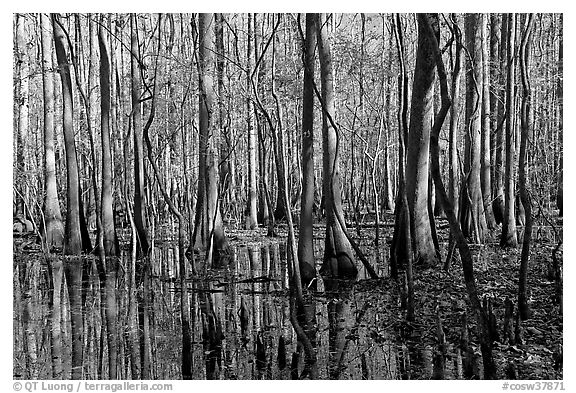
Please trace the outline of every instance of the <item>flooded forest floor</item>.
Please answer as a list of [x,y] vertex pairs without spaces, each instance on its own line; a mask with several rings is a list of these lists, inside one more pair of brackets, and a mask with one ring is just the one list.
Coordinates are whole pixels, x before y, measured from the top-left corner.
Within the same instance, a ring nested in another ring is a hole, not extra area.
[[[349,289],[337,294],[324,294],[321,278],[315,295],[317,351],[320,378],[361,379],[457,379],[482,378],[481,356],[473,316],[469,307],[459,258],[455,259],[446,273],[441,266],[426,268],[416,265],[414,269],[415,321],[406,323],[404,279],[394,280],[388,276],[389,248],[393,230],[393,216],[388,214],[382,218],[379,257],[374,246],[374,222],[366,218],[358,230],[352,222],[349,231],[376,269],[381,279],[367,279],[362,267],[360,277]],[[199,276],[186,278],[192,325],[193,379],[290,379],[293,354],[299,351],[289,319],[286,259],[286,225],[278,224],[276,237],[266,237],[266,229],[247,230],[226,229],[233,251],[233,264],[224,270],[199,269]],[[500,379],[562,379],[563,320],[552,274],[552,253],[562,236],[562,220],[555,217],[556,232],[549,226],[534,226],[528,280],[531,317],[519,325],[512,316],[511,328],[506,328],[506,298],[517,303],[520,250],[499,248],[499,229],[493,232],[484,245],[471,245],[479,296],[494,313],[497,335],[494,339],[494,355]],[[53,379],[53,367],[51,353],[52,280],[48,272],[47,261],[32,235],[14,237],[13,276],[13,342],[14,378]],[[152,278],[150,291],[151,375],[154,379],[181,379],[182,332],[180,324],[180,286],[177,257],[177,243],[157,233],[151,257]],[[106,301],[102,301],[94,257],[87,257],[82,290],[83,379],[108,379],[106,327],[103,318]],[[128,335],[130,294],[129,285],[130,244],[128,232],[121,232],[122,253],[117,281],[118,339],[118,377],[131,380],[133,367]],[[60,304],[63,378],[71,376],[72,340],[69,295],[64,276]],[[322,265],[324,226],[318,222],[314,227],[314,244],[317,269]],[[446,220],[437,219],[442,258],[446,258],[449,234]],[[556,256],[562,266],[562,247]],[[217,349],[213,346],[214,330],[217,334]]]

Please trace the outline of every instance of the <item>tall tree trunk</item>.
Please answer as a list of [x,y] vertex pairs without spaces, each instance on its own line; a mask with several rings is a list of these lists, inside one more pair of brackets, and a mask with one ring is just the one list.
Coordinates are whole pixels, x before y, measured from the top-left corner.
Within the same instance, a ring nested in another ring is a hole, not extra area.
[[484,211],[484,201],[482,196],[481,179],[481,123],[482,101],[482,63],[480,14],[467,13],[465,17],[465,36],[467,48],[470,55],[467,65],[466,82],[466,103],[465,122],[466,128],[464,170],[467,178],[462,188],[461,203],[461,223],[464,236],[470,237],[477,243],[483,242],[487,226]]
[[400,14],[393,14],[392,21],[399,61],[398,94],[398,110],[397,114],[398,120],[398,187],[395,208],[395,223],[390,255],[390,274],[394,279],[398,279],[398,274],[402,264],[406,263],[407,267],[412,265],[411,233],[410,228],[410,217],[406,187],[406,159],[407,151],[406,144],[408,132],[407,116],[408,100],[408,76],[405,61],[403,33]]
[[[26,215],[25,204],[23,197],[27,192],[23,189],[27,187],[25,175],[26,170],[25,155],[25,144],[28,137],[29,119],[29,80],[30,76],[25,27],[25,14],[16,14],[16,32],[15,53],[16,61],[15,66],[16,70],[16,95],[15,104],[17,107],[17,122],[15,154],[16,167],[14,185],[19,189],[14,198],[16,207],[15,215],[20,217],[23,221]],[[18,176],[23,177],[18,180]]]
[[208,262],[214,267],[220,267],[227,264],[230,251],[224,231],[220,210],[218,183],[218,167],[215,144],[218,139],[218,131],[215,126],[213,114],[215,93],[213,82],[214,60],[214,14],[204,14],[199,14],[199,44],[198,53],[199,59],[198,63],[199,71],[199,130],[200,134],[199,141],[200,160],[199,165],[199,181],[197,209],[193,238],[194,247],[206,249]]
[[118,242],[114,225],[113,208],[112,160],[112,153],[110,139],[110,63],[108,54],[107,43],[104,29],[102,26],[103,20],[102,18],[98,30],[98,39],[100,55],[100,78],[101,100],[101,137],[102,159],[102,174],[101,217],[104,248],[105,255],[110,256],[116,256],[118,252]]
[[483,13],[481,16],[481,34],[480,41],[482,57],[481,65],[482,73],[482,99],[481,122],[481,171],[480,176],[484,211],[487,227],[487,229],[494,229],[496,225],[491,202],[492,202],[491,157],[491,144],[490,142],[492,130],[491,126],[490,85],[490,77],[488,43],[489,38],[488,29],[488,14]]
[[[556,99],[558,107],[558,140],[563,141],[563,14],[559,14],[559,19],[559,38],[558,61],[558,80],[556,88]],[[557,148],[559,152],[558,156],[557,187],[556,202],[560,217],[563,216],[563,146],[560,141]]]
[[79,255],[82,250],[82,241],[80,231],[80,206],[79,183],[79,172],[74,135],[73,118],[73,108],[72,89],[68,56],[66,48],[67,42],[66,36],[60,23],[60,16],[57,14],[51,14],[52,20],[56,52],[59,71],[61,77],[62,89],[63,119],[63,129],[66,154],[67,176],[67,208],[64,243],[64,255]]
[[130,21],[131,43],[131,78],[132,126],[134,138],[134,212],[133,216],[137,232],[137,254],[139,259],[148,256],[149,249],[145,209],[145,190],[144,157],[142,133],[142,120],[140,99],[141,99],[142,80],[141,75],[142,69],[140,51],[138,39],[138,23],[136,14],[130,14]]
[[502,246],[517,247],[518,243],[517,238],[515,218],[515,197],[514,174],[515,150],[515,143],[514,139],[515,135],[514,121],[515,117],[514,95],[515,77],[515,34],[516,26],[515,19],[515,14],[509,13],[507,16],[507,25],[508,29],[507,34],[508,39],[507,46],[507,61],[508,65],[506,89],[506,127],[505,132],[506,136],[505,141],[505,168],[504,201],[505,205],[502,230],[500,243]]
[[527,188],[527,182],[526,175],[528,142],[532,132],[533,117],[532,100],[532,93],[529,72],[529,65],[534,15],[528,13],[526,25],[522,39],[519,56],[521,76],[523,90],[521,116],[521,141],[519,161],[519,184],[520,198],[525,211],[525,226],[520,263],[518,295],[518,308],[521,320],[525,320],[529,318],[530,311],[528,301],[528,294],[527,281],[533,220],[532,214],[531,202]]
[[[407,197],[410,210],[412,242],[415,262],[430,266],[434,266],[438,262],[433,240],[429,211],[428,194],[429,154],[430,132],[433,114],[433,88],[435,80],[434,70],[435,66],[434,58],[431,54],[433,41],[425,32],[424,28],[420,22],[418,28],[418,45],[412,93],[410,115],[410,123],[408,137],[406,171],[406,185]],[[439,35],[439,26],[435,17],[436,24],[434,26],[438,38]],[[426,16],[418,15],[420,19]]]
[[492,129],[495,134],[494,139],[494,150],[493,191],[493,195],[494,201],[492,202],[493,212],[496,224],[501,224],[503,220],[504,208],[504,195],[503,140],[503,123],[505,111],[502,86],[505,82],[504,70],[505,66],[505,47],[506,49],[505,36],[507,27],[505,14],[491,14],[491,63],[493,63],[491,81],[499,83],[496,91],[492,93],[491,105],[492,125]]
[[322,134],[323,158],[323,191],[325,198],[326,224],[326,234],[323,265],[320,272],[323,276],[344,279],[352,279],[356,278],[358,271],[355,265],[350,243],[344,232],[346,228],[340,225],[345,225],[343,220],[338,220],[337,216],[343,217],[339,168],[338,146],[339,142],[337,133],[328,117],[335,119],[335,111],[332,63],[330,41],[328,35],[328,15],[319,13],[316,17],[316,24],[322,87],[322,97],[324,109],[323,114]]
[[104,298],[106,306],[105,313],[107,333],[109,372],[109,379],[117,379],[118,338],[117,323],[116,277],[117,267],[118,242],[114,225],[113,206],[112,161],[112,154],[110,140],[110,63],[108,55],[107,39],[103,24],[104,20],[101,16],[98,32],[98,40],[100,55],[100,78],[101,100],[101,137],[102,159],[102,184],[101,207],[101,224],[103,251],[104,255],[110,257],[105,262],[104,270],[105,294]]
[[44,243],[49,251],[63,248],[64,238],[64,227],[58,197],[56,178],[54,131],[54,88],[52,50],[52,36],[50,33],[51,28],[49,18],[44,14],[40,14],[42,61],[42,70],[44,106],[44,155],[45,177],[44,219],[42,224],[44,240]]
[[462,34],[460,26],[462,25],[462,18],[460,14],[453,13],[451,16],[452,22],[452,29],[454,30],[455,42],[454,67],[452,73],[452,82],[451,86],[452,102],[450,109],[449,140],[449,194],[456,217],[459,217],[459,175],[458,150],[458,124],[460,116],[461,68],[464,53],[463,51]]
[[[257,225],[257,162],[256,158],[257,150],[257,136],[253,118],[254,112],[252,102],[252,98],[248,94],[247,101],[247,120],[248,142],[248,196],[245,216],[247,229],[255,229]],[[250,82],[253,65],[252,48],[254,32],[252,22],[252,14],[248,14],[247,60],[247,91],[250,91]]]
[[220,186],[223,199],[227,201],[226,208],[232,199],[231,194],[232,190],[230,186],[233,174],[231,163],[232,159],[231,134],[231,129],[228,124],[228,117],[226,111],[226,105],[224,83],[224,76],[226,64],[226,56],[224,44],[224,32],[225,18],[223,13],[215,13],[216,33],[216,58],[218,99],[218,110],[219,108],[218,124],[221,135],[218,145],[220,164]]
[[302,186],[298,251],[298,257],[302,282],[303,286],[307,286],[316,276],[313,242],[313,218],[314,196],[314,81],[314,72],[316,37],[314,14],[308,13],[306,17],[306,33],[304,47],[304,79],[302,113]]

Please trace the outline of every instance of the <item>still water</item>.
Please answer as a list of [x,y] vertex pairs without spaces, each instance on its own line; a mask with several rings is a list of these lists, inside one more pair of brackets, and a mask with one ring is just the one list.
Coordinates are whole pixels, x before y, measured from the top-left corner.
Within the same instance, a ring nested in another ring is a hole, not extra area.
[[[155,245],[150,258],[150,277],[145,287],[139,277],[131,284],[132,257],[129,250],[125,250],[106,279],[98,276],[97,259],[90,257],[75,261],[47,260],[39,254],[14,253],[14,378],[44,379],[80,377],[84,379],[110,379],[111,355],[115,362],[116,378],[133,379],[141,370],[141,359],[148,358],[150,379],[182,379],[181,284],[176,244],[166,242]],[[224,270],[200,270],[198,277],[185,279],[190,313],[193,379],[291,379],[291,361],[303,350],[299,347],[289,318],[288,287],[285,244],[274,241],[263,243],[246,242],[233,247],[233,264]],[[316,338],[319,376],[323,379],[398,379],[406,359],[397,340],[390,339],[388,331],[382,327],[387,316],[371,304],[374,300],[360,290],[354,288],[326,296],[320,281],[317,293],[313,297],[316,316]],[[60,352],[54,352],[53,342],[61,342]],[[109,289],[103,284],[106,280],[115,283]],[[143,296],[147,296],[148,306],[142,306]],[[114,316],[112,325],[106,323],[110,315]],[[138,345],[146,339],[147,346]],[[111,343],[116,343],[111,353]]]

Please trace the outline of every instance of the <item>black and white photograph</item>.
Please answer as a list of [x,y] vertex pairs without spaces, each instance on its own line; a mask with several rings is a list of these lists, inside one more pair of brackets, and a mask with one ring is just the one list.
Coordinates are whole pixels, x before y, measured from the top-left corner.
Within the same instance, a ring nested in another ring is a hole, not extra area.
[[[12,12],[12,143],[3,154],[12,155],[12,326],[12,391],[174,390],[170,380],[372,380],[403,381],[395,389],[420,380],[461,380],[499,380],[494,390],[564,390],[563,190],[564,14],[559,12],[319,13],[289,12],[184,13],[180,12]],[[174,386],[190,391],[195,385],[189,382]],[[386,3],[370,9],[386,11]],[[194,12],[195,3],[181,6]]]

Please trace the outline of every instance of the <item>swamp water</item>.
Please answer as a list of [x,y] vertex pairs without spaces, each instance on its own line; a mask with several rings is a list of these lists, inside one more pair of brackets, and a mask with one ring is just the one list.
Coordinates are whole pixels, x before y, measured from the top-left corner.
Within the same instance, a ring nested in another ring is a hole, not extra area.
[[[55,376],[54,367],[61,367],[61,376],[65,379],[81,375],[81,379],[109,379],[109,335],[105,312],[116,309],[116,370],[118,379],[132,379],[143,355],[150,359],[150,379],[182,379],[182,333],[180,313],[181,288],[176,246],[167,241],[156,245],[151,254],[151,272],[147,292],[149,307],[131,313],[131,307],[142,299],[143,286],[140,279],[132,291],[130,279],[132,260],[129,251],[124,250],[118,260],[113,299],[96,270],[97,259],[91,257],[76,261],[76,268],[61,268],[59,274],[41,254],[14,253],[14,378],[51,379]],[[188,278],[185,283],[189,298],[192,344],[192,379],[290,379],[293,359],[300,353],[299,371],[303,368],[303,349],[299,348],[289,317],[288,286],[285,245],[277,242],[239,244],[233,248],[233,263],[227,269],[202,271],[199,278]],[[397,336],[397,316],[386,315],[386,307],[375,307],[374,301],[396,304],[398,294],[390,293],[376,299],[369,291],[353,287],[335,294],[325,294],[320,278],[317,292],[313,297],[316,319],[316,338],[319,378],[324,379],[404,379],[411,360],[406,345]],[[51,346],[55,336],[56,328],[62,344],[60,360],[53,357]],[[62,282],[59,301],[54,301],[54,279],[59,277]],[[148,320],[144,337],[141,317],[145,312]],[[321,255],[321,241],[315,240],[316,255]],[[140,345],[142,337],[148,342],[147,349]],[[428,350],[423,357],[424,363],[432,355]],[[73,370],[73,357],[80,366]],[[59,323],[53,320],[52,315],[59,315]]]

